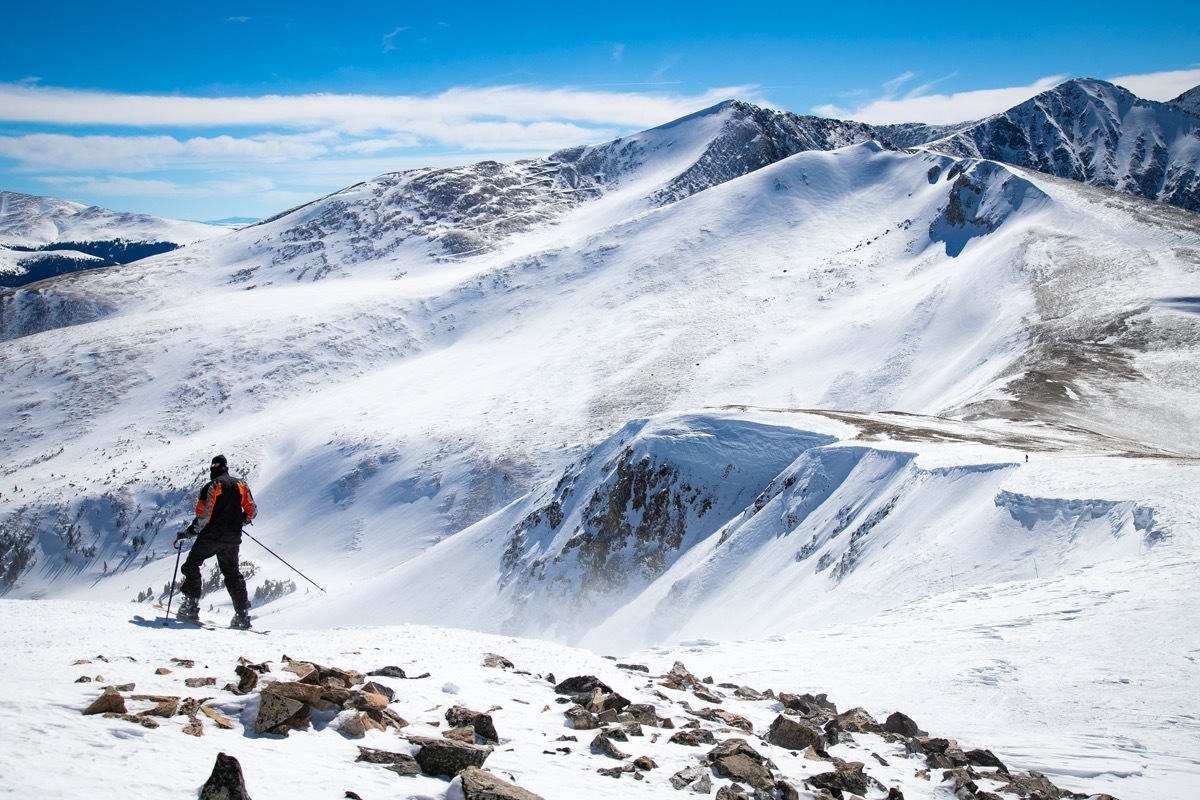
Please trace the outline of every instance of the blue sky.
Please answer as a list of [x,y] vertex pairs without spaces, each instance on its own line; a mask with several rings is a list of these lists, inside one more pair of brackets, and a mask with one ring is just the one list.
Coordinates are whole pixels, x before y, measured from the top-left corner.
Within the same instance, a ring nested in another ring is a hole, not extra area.
[[1200,83],[1200,11],[1195,3],[1011,2],[997,4],[860,2],[764,4],[659,2],[638,4],[333,2],[85,3],[71,1],[52,4],[6,3],[0,15],[5,44],[0,66],[0,188],[176,218],[263,217],[388,171],[544,155],[562,147],[606,140],[658,125],[732,97],[790,111],[874,122],[957,122],[1002,111],[1065,79],[1084,76],[1112,80],[1151,100],[1167,100]]

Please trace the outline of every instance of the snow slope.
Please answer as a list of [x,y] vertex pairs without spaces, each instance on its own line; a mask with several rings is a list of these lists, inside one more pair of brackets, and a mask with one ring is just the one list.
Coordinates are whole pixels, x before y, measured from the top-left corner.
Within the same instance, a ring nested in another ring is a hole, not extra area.
[[[679,797],[669,778],[696,764],[713,746],[690,747],[668,741],[688,720],[715,732],[716,741],[742,737],[808,798],[803,780],[833,767],[760,740],[783,706],[776,699],[741,700],[733,687],[780,693],[827,693],[840,712],[859,705],[879,720],[900,709],[933,735],[956,738],[963,749],[988,748],[1012,771],[1035,769],[1068,790],[1134,799],[1186,795],[1197,779],[1195,720],[1186,711],[1198,669],[1178,639],[1162,640],[1143,622],[1153,608],[1193,600],[1184,577],[1183,565],[1158,563],[1134,573],[1098,570],[1038,584],[949,593],[939,601],[901,608],[866,626],[842,626],[764,640],[694,641],[609,658],[551,643],[422,626],[354,627],[315,631],[274,630],[266,638],[233,631],[170,630],[129,619],[129,606],[68,601],[0,601],[0,664],[8,678],[0,689],[0,721],[10,733],[0,755],[7,790],[42,797],[193,796],[207,779],[219,751],[239,759],[249,794],[258,800],[304,796],[461,797],[454,782],[427,776],[400,777],[379,766],[355,761],[359,746],[404,753],[417,750],[403,735],[440,736],[451,705],[491,712],[500,740],[484,766],[542,797]],[[326,712],[287,736],[253,733],[260,695],[230,693],[239,659],[269,668],[261,680],[294,680],[283,656],[366,673],[390,664],[402,668],[408,679],[373,677],[397,692],[391,708],[411,724],[401,734],[372,731],[359,740],[337,732],[342,716]],[[574,675],[595,675],[632,702],[651,703],[676,729],[642,728],[643,734],[615,744],[631,758],[617,761],[588,748],[596,732],[568,727],[552,685]],[[915,799],[952,796],[938,769],[923,780],[924,759],[873,734],[857,734],[827,749],[832,757],[863,763],[867,774]],[[130,685],[122,692],[131,713],[154,707],[133,695],[210,698],[207,704],[234,724],[226,731],[201,715],[201,737],[180,735],[189,717],[154,718],[154,730],[124,719],[81,715],[106,685]],[[717,707],[746,718],[754,732],[702,721],[690,711],[713,706],[687,692],[664,688],[661,678],[678,661],[724,698]],[[629,773],[615,780],[596,771],[626,765],[635,756],[649,756],[657,765],[636,782]],[[511,661],[513,668],[484,668],[485,656],[495,653]],[[212,677],[216,685],[189,689],[184,679]],[[1066,634],[1075,647],[1046,647]],[[731,783],[708,771],[715,789]],[[1179,633],[1195,633],[1194,623],[1185,622]]]
[[[752,637],[738,665],[812,663],[838,692],[895,691],[949,728],[998,732],[1026,764],[1050,764],[1127,800],[1185,786],[1195,773],[1196,719],[1177,710],[1193,672],[1196,630],[1187,615],[1156,612],[1195,606],[1197,403],[1195,284],[1200,238],[1195,213],[989,161],[890,150],[874,141],[802,152],[728,175],[693,169],[747,119],[728,106],[571,159],[383,177],[242,230],[128,266],[78,274],[0,295],[0,415],[10,423],[0,433],[0,566],[7,596],[71,612],[83,598],[150,615],[149,602],[166,598],[176,557],[170,546],[217,451],[252,484],[262,512],[251,534],[321,585],[323,593],[251,541],[242,548],[260,627],[287,628],[296,643],[361,649],[335,628],[415,622],[629,651],[691,639],[698,658],[736,646],[715,641]],[[12,614],[3,639],[36,651],[41,641]],[[218,587],[203,600],[218,620],[229,610]],[[873,708],[908,704],[876,693]]]

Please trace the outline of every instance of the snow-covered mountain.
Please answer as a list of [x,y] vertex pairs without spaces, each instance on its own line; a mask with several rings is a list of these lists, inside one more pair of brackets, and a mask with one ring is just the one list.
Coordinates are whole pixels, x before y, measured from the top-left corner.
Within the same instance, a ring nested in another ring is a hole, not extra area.
[[127,263],[226,233],[228,228],[215,225],[164,219],[146,215],[115,211],[54,198],[0,191],[0,287],[14,287],[79,270]]
[[1200,116],[1200,86],[1197,86],[1168,102],[1174,105],[1178,106],[1193,116]]
[[1106,188],[1155,199],[1194,211],[1200,210],[1200,118],[1183,97],[1166,104],[1145,100],[1114,84],[1092,79],[1075,79],[1059,85],[1010,110],[928,145],[934,149],[961,157],[991,159]]
[[[143,604],[167,595],[175,559],[170,545],[217,451],[250,480],[262,512],[250,533],[306,574],[300,577],[249,540],[243,548],[261,626],[296,629],[420,622],[627,650],[679,641],[802,636],[884,629],[982,631],[955,659],[918,667],[931,687],[1039,674],[1046,695],[1080,692],[1088,712],[1004,721],[1023,735],[1055,719],[1077,765],[1088,748],[1121,749],[1115,735],[1088,738],[1082,718],[1096,719],[1143,745],[1179,696],[1159,689],[1154,664],[1172,664],[1171,682],[1195,680],[1196,622],[1137,605],[1168,577],[1177,607],[1195,605],[1200,589],[1178,579],[1196,559],[1200,328],[1194,291],[1200,216],[1171,205],[987,160],[886,146],[860,126],[807,127],[805,120],[731,102],[633,137],[531,161],[385,175],[237,232],[125,266],[46,281],[0,295],[4,467],[0,467],[0,571],[8,598],[83,598]],[[1134,687],[1110,706],[1097,676],[1082,682],[1035,666],[1045,652],[1097,652],[1097,633],[1133,625],[1148,624],[1124,639],[1161,649],[1156,659],[1105,661]],[[1054,605],[1053,637],[1008,651],[1005,608],[1029,608]],[[1083,777],[1128,797],[1154,797],[1162,764],[1145,758],[1117,778],[1098,769]],[[1185,744],[1200,738],[1195,720],[1177,719]],[[225,600],[215,582],[205,600],[219,617]],[[1128,726],[1117,709],[1150,709]],[[914,663],[882,652],[880,668]]]

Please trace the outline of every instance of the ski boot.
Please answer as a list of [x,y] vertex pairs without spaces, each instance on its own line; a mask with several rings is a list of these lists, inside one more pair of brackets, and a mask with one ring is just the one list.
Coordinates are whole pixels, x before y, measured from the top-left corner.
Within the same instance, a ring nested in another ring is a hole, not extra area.
[[251,629],[251,619],[249,615],[249,609],[236,611],[230,623],[229,627],[234,629],[245,630]]
[[198,624],[200,623],[198,599],[185,595],[175,617],[179,619]]

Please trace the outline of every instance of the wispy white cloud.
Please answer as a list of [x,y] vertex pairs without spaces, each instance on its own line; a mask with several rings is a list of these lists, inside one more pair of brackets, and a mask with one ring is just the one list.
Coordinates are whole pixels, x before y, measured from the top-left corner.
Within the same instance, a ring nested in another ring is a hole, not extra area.
[[406,26],[399,26],[401,27],[396,27],[389,33],[384,36],[382,40],[384,52],[389,52],[397,49],[394,43],[394,38],[401,33],[410,29]]
[[207,128],[237,126],[301,130],[328,129],[353,134],[388,131],[421,134],[425,131],[472,124],[476,121],[501,121],[518,124],[550,122],[608,126],[653,126],[731,97],[753,98],[759,93],[751,86],[718,87],[696,95],[614,92],[567,88],[549,89],[525,86],[453,88],[433,96],[332,94],[270,95],[247,97],[193,97],[170,95],[133,95],[0,83],[0,121],[94,126]]
[[[949,75],[901,93],[901,88],[916,76],[910,71],[881,85],[882,92],[858,94],[855,105],[828,104],[816,107],[813,112],[826,116],[878,124],[921,122],[932,124],[950,124],[980,119],[1006,110],[1027,100],[1067,79],[1065,75],[1045,77],[1027,86],[1007,87],[945,94],[931,92],[935,86],[955,76]],[[1147,74],[1102,78],[1110,82],[1124,87],[1143,98],[1161,101],[1170,100],[1200,84],[1200,68]]]
[[326,135],[277,136],[269,135],[251,138],[236,138],[228,135],[179,139],[166,135],[124,137],[107,135],[30,134],[23,136],[0,137],[0,156],[17,161],[22,171],[63,171],[92,170],[133,173],[159,170],[187,165],[194,169],[232,162],[251,162],[266,163],[304,160],[321,156],[329,151]]
[[1140,75],[1133,75],[1108,78],[1109,82],[1119,85],[1146,99],[1161,101],[1170,101],[1200,84],[1200,68],[1194,69],[1170,71]]
[[885,82],[882,87],[888,95],[894,95],[899,91],[900,87],[912,80],[917,74],[911,71],[907,71],[889,81]]
[[612,50],[612,60],[619,63],[623,58],[626,47],[623,43],[618,43],[613,45]]
[[[873,124],[883,124],[909,122],[922,122],[930,124],[950,124],[984,118],[1017,105],[1063,81],[1066,76],[1054,76],[1041,79],[1028,86],[1010,87],[945,94],[922,94],[923,86],[898,98],[890,94],[865,101],[854,107],[842,107],[834,105],[817,106],[814,113],[841,119],[850,119]],[[888,84],[893,90],[898,88],[894,81]]]

